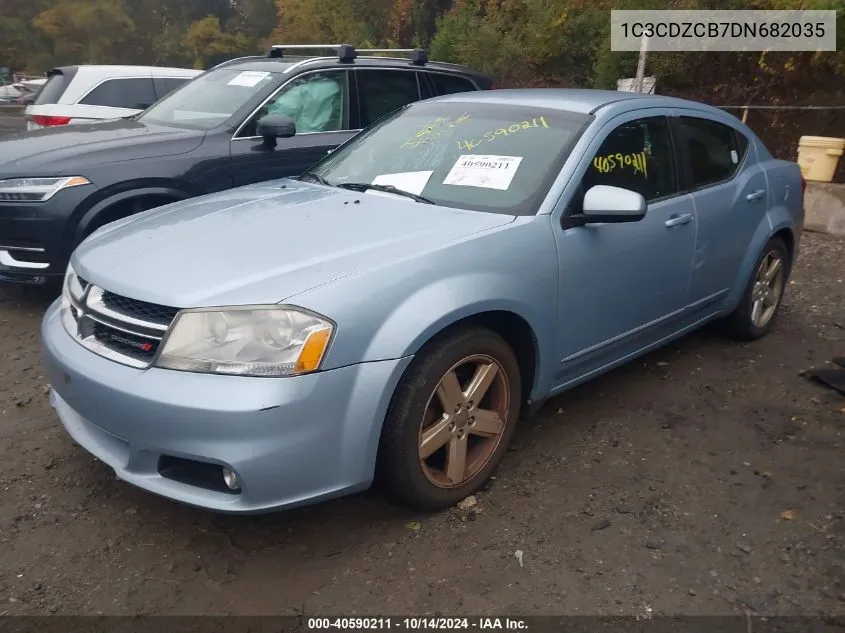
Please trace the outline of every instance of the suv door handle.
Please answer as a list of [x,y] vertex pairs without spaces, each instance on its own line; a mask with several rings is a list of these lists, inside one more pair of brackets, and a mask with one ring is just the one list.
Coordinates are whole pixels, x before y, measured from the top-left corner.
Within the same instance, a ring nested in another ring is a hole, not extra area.
[[753,192],[747,195],[746,198],[749,201],[753,201],[762,198],[766,194],[766,190],[761,189]]
[[686,224],[690,222],[693,218],[692,214],[673,214],[669,219],[665,221],[665,227],[672,227]]

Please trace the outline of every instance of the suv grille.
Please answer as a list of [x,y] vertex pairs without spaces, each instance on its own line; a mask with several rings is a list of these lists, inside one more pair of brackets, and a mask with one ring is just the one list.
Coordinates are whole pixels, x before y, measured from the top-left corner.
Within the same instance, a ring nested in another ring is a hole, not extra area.
[[178,308],[173,308],[150,303],[121,296],[105,291],[102,295],[102,302],[107,308],[123,315],[161,325],[169,325],[173,320],[178,312]]
[[81,344],[95,353],[120,363],[137,368],[148,368],[155,359],[163,338],[179,309],[150,303],[114,294],[92,285],[71,273],[64,291],[63,319],[67,329]]

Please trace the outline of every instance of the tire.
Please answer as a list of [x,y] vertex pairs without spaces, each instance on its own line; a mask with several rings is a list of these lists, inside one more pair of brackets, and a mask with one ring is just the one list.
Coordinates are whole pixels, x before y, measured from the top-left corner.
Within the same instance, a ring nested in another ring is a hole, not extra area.
[[[486,328],[466,327],[446,334],[431,341],[418,354],[396,388],[386,417],[379,448],[378,479],[395,498],[414,506],[429,509],[440,509],[452,506],[482,488],[500,462],[514,433],[519,416],[522,388],[518,362],[510,346],[499,336]],[[494,374],[480,403],[467,396],[473,377],[478,378],[485,372]],[[443,402],[461,401],[461,410],[447,414]],[[423,428],[434,439],[423,449]],[[460,457],[461,446],[466,446],[464,469],[460,470]],[[498,425],[497,419],[502,421],[496,438],[486,435]],[[441,448],[434,449],[443,438],[449,438]],[[435,451],[424,459],[420,453],[424,451]],[[457,379],[457,383],[448,380],[449,374]]]
[[[724,320],[728,333],[734,338],[741,341],[754,341],[766,335],[774,324],[781,305],[787,280],[791,271],[791,263],[788,251],[782,239],[778,237],[772,237],[765,246],[755,264],[754,270],[743,293],[742,299],[735,310]],[[768,296],[775,303],[767,305],[764,299],[764,316],[769,308],[773,308],[765,320],[755,319],[755,300],[758,292],[768,292],[757,284],[763,280],[763,265],[769,267],[774,259],[780,262],[778,272],[769,283]]]

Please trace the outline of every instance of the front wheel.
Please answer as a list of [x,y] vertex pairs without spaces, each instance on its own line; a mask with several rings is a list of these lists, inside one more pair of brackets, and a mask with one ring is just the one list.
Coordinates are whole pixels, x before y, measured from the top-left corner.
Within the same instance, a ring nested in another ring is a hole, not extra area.
[[771,329],[781,304],[791,265],[787,249],[782,239],[773,236],[765,246],[757,263],[754,274],[748,284],[741,300],[735,311],[727,317],[726,324],[731,334],[739,340],[752,341],[761,338]]
[[397,388],[386,418],[379,453],[379,473],[382,483],[398,498],[413,505],[429,508],[448,508],[481,488],[500,462],[515,429],[521,401],[521,381],[518,363],[512,350],[502,338],[490,330],[473,327],[459,330],[429,344],[418,355]]

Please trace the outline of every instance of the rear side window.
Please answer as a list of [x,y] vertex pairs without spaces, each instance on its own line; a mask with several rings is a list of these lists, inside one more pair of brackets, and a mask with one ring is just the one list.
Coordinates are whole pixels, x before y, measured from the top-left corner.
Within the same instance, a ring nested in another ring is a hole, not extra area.
[[33,102],[34,105],[53,104],[57,103],[64,92],[71,79],[62,73],[53,71],[47,81],[43,86]]
[[155,77],[154,82],[156,96],[160,99],[190,80],[190,78],[169,78]]
[[392,70],[374,70],[364,69],[357,71],[357,78],[360,100],[361,128],[366,127],[386,115],[408,104],[420,100],[420,94],[417,73],[412,71]]
[[80,104],[134,109],[145,109],[157,100],[152,78],[148,77],[145,78],[124,78],[107,80],[97,86],[79,101]]
[[736,174],[748,149],[748,139],[731,127],[714,121],[692,117],[681,117],[682,147],[689,163],[693,187],[699,188],[729,180]]
[[429,75],[439,95],[444,95],[477,90],[475,86],[469,79],[462,76],[439,73],[432,73]]

